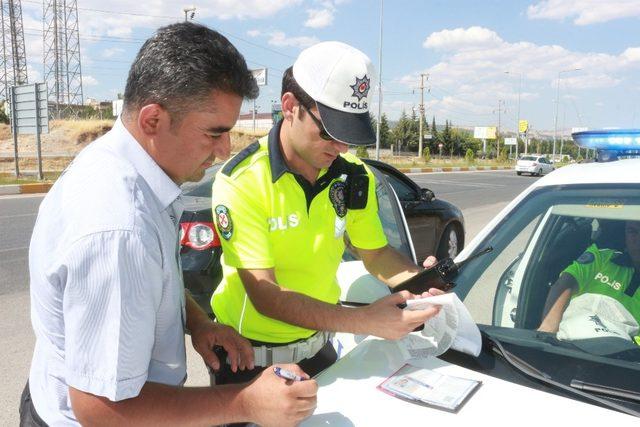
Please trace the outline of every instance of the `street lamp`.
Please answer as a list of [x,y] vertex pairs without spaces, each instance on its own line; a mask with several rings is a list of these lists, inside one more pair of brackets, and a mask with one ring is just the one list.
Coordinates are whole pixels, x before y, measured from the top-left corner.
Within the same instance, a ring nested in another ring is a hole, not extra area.
[[519,84],[518,95],[517,112],[515,132],[516,136],[516,146],[515,155],[516,161],[518,158],[518,140],[519,136],[520,110],[521,93],[523,76],[522,72],[517,72],[505,71],[505,74],[511,74],[511,75],[515,74],[519,75]]
[[383,8],[384,0],[380,0],[380,13],[379,36],[379,60],[378,93],[378,107],[377,116],[376,139],[376,145],[375,156],[376,160],[380,160],[380,137],[381,117],[382,95],[382,51],[383,29]]
[[[185,22],[189,20],[190,19],[194,19],[196,8],[195,6],[192,6],[188,7],[182,8],[185,16]],[[190,11],[190,15],[188,15],[189,13]]]
[[562,70],[558,72],[557,87],[556,104],[554,124],[553,147],[552,161],[555,161],[556,148],[557,130],[558,113],[559,105],[559,94],[560,86],[561,74],[581,70],[581,68],[573,68],[575,69]]

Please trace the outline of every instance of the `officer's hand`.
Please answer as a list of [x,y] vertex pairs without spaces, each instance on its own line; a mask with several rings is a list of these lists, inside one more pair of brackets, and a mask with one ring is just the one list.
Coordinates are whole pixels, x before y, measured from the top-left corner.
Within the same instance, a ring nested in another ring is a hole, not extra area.
[[383,338],[396,340],[403,337],[425,322],[439,313],[441,307],[435,305],[423,310],[406,310],[398,308],[398,304],[403,304],[406,300],[415,298],[416,296],[407,291],[401,291],[380,299],[368,306],[363,307],[358,309],[367,312],[363,317],[367,323],[367,329],[369,334]]
[[221,362],[215,354],[213,350],[214,346],[222,346],[228,354],[228,358],[230,362],[232,371],[235,372],[240,368],[241,370],[254,368],[254,360],[253,350],[249,341],[240,335],[231,327],[208,321],[199,323],[197,328],[191,331],[191,335],[193,347],[203,358],[206,364],[214,370],[219,370]]
[[297,381],[287,380],[276,376],[272,366],[266,369],[243,390],[242,396],[250,412],[250,421],[262,426],[295,426],[313,413],[317,404],[317,392],[318,386],[316,381],[312,379],[296,365],[292,364],[278,365],[306,379],[305,381]]
[[[435,288],[432,288],[427,291],[422,293],[419,297],[420,298],[425,298],[431,296],[435,296],[444,294],[445,292],[439,289]],[[434,256],[429,256],[424,260],[423,265],[424,268],[429,268],[437,264],[437,258]]]
[[423,265],[424,268],[429,268],[433,266],[438,262],[436,257],[434,256],[429,256],[424,260]]

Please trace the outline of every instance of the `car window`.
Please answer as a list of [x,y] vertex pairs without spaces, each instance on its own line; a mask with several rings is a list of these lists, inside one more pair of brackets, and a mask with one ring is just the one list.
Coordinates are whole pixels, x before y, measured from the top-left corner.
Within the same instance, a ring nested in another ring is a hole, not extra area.
[[[380,171],[373,167],[371,169],[376,177],[376,193],[378,204],[378,213],[389,245],[395,248],[406,255],[411,259],[414,259],[413,252],[407,237],[401,211],[395,194],[393,189],[387,182],[386,178]],[[346,233],[346,248],[342,260],[349,261],[360,259],[349,241]]]
[[192,187],[187,189],[186,192],[183,188],[183,194],[187,196],[200,197],[211,197],[212,193],[212,180],[208,180],[210,181],[202,182]]
[[[640,220],[640,186],[627,184],[618,186],[602,185],[563,187],[545,187],[534,192],[524,199],[479,247],[492,246],[494,251],[469,263],[456,280],[456,290],[478,324],[518,330],[536,331],[556,300],[557,281],[561,273],[571,265],[573,273],[582,277],[579,287],[573,291],[567,308],[562,315],[559,332],[541,332],[528,336],[531,342],[543,339],[559,349],[571,349],[586,356],[607,351],[609,343],[596,332],[597,325],[589,329],[596,318],[602,320],[606,328],[615,329],[617,322],[626,322],[620,337],[623,356],[610,357],[619,360],[627,356],[636,361],[636,365],[640,370],[640,347],[633,342],[639,334],[640,302],[609,292],[608,288],[624,290],[622,286],[632,286],[634,279],[627,283],[612,263],[625,262],[625,223]],[[586,299],[596,301],[613,299],[617,315],[610,314],[610,305],[598,302],[581,311],[585,293],[590,295]],[[598,287],[591,282],[596,280],[605,287]],[[616,277],[607,272],[616,270]]]
[[527,161],[536,161],[537,158],[532,156],[525,156],[520,159],[520,160]]
[[414,201],[418,198],[415,190],[395,176],[384,172],[383,173],[389,183],[393,188],[397,195],[399,200],[404,201]]

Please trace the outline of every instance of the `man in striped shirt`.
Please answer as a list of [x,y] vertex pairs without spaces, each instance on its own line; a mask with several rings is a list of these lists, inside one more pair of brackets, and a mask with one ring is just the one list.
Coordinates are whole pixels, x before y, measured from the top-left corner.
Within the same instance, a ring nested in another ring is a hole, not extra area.
[[[193,346],[214,370],[221,365],[212,350],[217,344],[227,350],[233,369],[253,368],[253,354],[249,343],[232,329],[212,322],[184,290],[179,263],[178,227],[183,208],[179,185],[188,179],[200,178],[216,157],[227,158],[230,151],[229,131],[237,119],[243,99],[257,97],[257,86],[240,53],[221,34],[191,22],[163,27],[143,45],[131,68],[125,91],[124,111],[111,131],[88,146],[63,173],[41,204],[29,251],[32,322],[37,339],[28,382],[21,403],[21,425],[209,425],[245,421],[266,425],[295,425],[315,408],[317,385],[314,380],[292,382],[276,376],[272,368],[249,384],[199,388],[182,388],[186,379],[185,328],[191,332]],[[295,364],[285,367],[303,377],[308,378]]]

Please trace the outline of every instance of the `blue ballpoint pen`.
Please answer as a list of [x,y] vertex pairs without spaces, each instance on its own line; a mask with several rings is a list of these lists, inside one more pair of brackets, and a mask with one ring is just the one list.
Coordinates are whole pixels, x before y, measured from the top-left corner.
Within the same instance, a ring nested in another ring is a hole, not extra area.
[[297,375],[290,371],[276,366],[276,367],[272,368],[274,369],[274,373],[279,377],[289,380],[296,381],[303,381],[306,379],[302,377],[298,375]]

